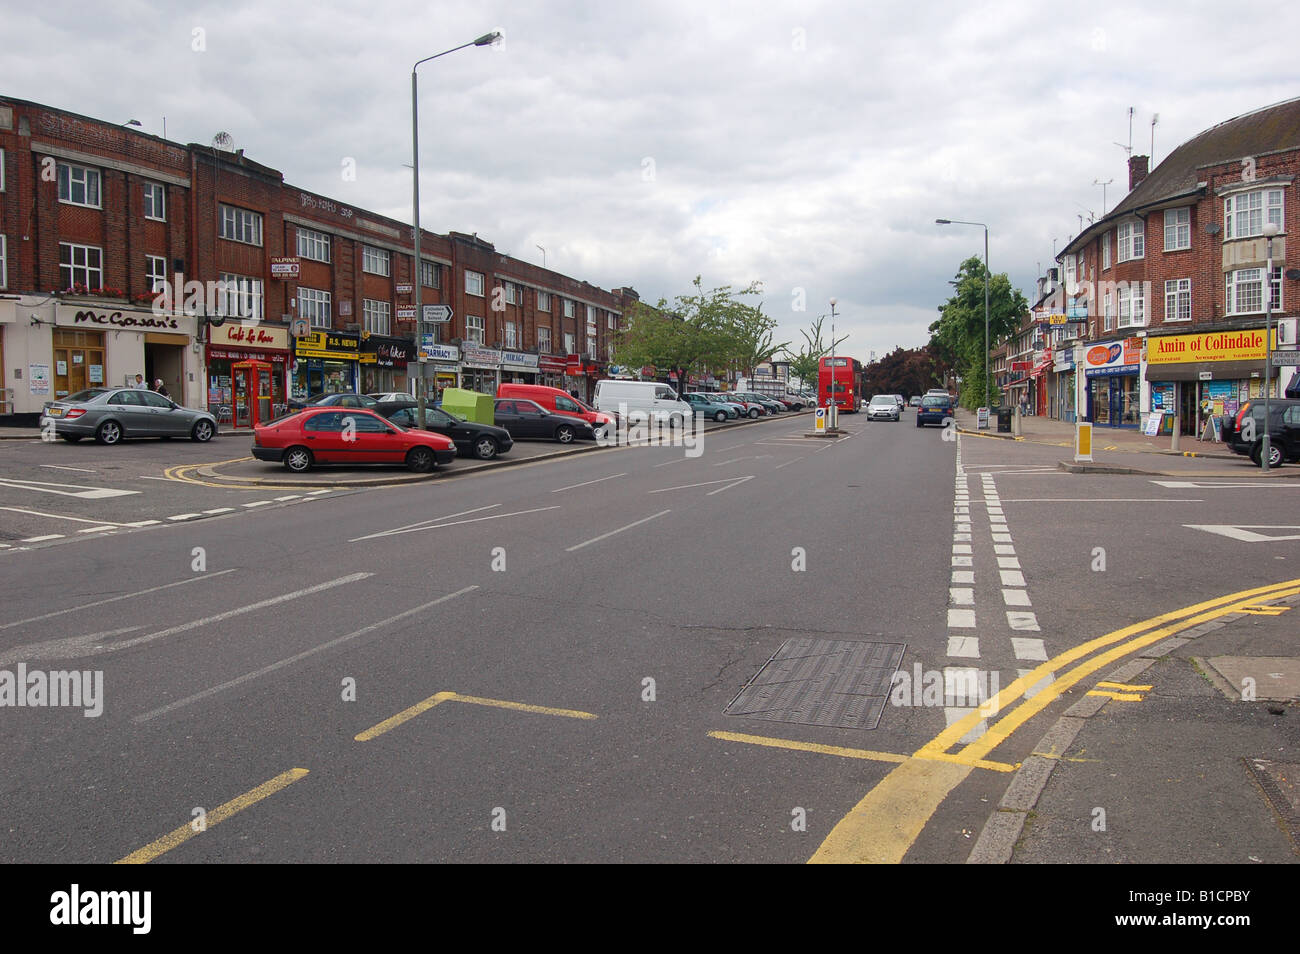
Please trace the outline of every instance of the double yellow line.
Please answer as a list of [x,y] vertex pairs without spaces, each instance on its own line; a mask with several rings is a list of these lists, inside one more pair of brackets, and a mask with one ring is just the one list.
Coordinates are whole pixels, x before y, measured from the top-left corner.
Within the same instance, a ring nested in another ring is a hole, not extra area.
[[[894,769],[835,826],[809,863],[899,863],[941,803],[976,767],[1006,770],[1015,766],[986,759],[1019,728],[1071,688],[1103,667],[1185,630],[1264,603],[1300,594],[1300,578],[1231,594],[1166,613],[1114,631],[1073,648],[1044,663],[1005,687],[991,700],[952,724]],[[954,752],[950,751],[985,718],[991,719],[1016,704],[974,741]],[[1079,663],[1026,700],[1024,693],[1054,673],[1074,663]]]

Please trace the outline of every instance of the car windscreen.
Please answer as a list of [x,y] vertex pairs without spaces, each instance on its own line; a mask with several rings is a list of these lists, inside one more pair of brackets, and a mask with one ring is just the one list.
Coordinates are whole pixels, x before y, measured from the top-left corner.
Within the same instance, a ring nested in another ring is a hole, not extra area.
[[922,402],[922,406],[927,407],[949,407],[950,399],[946,397],[934,396],[926,396]]
[[108,389],[101,389],[94,388],[84,390],[58,400],[66,402],[85,402],[90,401],[102,394],[108,393]]
[[871,400],[870,404],[885,406],[895,405],[897,402],[892,397],[886,396],[874,396]]

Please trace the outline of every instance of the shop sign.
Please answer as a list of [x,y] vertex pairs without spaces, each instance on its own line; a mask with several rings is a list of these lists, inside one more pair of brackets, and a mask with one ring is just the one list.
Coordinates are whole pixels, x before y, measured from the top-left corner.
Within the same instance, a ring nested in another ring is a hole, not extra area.
[[300,275],[300,260],[296,257],[277,257],[273,256],[270,260],[271,272],[271,278],[277,280],[298,279]]
[[73,319],[75,324],[89,323],[97,325],[123,328],[180,329],[177,317],[167,316],[124,314],[120,311],[108,312],[97,312],[89,310],[81,310],[76,312]]
[[543,355],[539,357],[539,370],[547,373],[558,374],[566,372],[566,363],[564,358],[557,356],[547,355]]
[[453,345],[435,344],[431,333],[422,337],[421,351],[426,361],[449,363],[457,363],[460,359],[459,348]]
[[1141,339],[1130,338],[1125,340],[1096,345],[1088,348],[1084,355],[1085,372],[1086,376],[1138,374],[1141,360]]
[[1148,364],[1159,364],[1199,363],[1204,362],[1263,360],[1265,356],[1264,337],[1263,329],[1241,331],[1206,333],[1148,338]]
[[377,340],[372,338],[366,342],[367,350],[360,352],[359,361],[363,364],[373,364],[379,367],[405,367],[408,361],[415,359],[413,343],[400,339]]
[[239,361],[253,359],[283,364],[286,360],[286,355],[281,353],[269,353],[237,349],[227,349],[208,347],[207,352],[208,360],[230,360]]
[[210,332],[212,343],[235,345],[247,348],[275,350],[287,350],[289,346],[288,329],[263,325],[227,324],[213,328]]
[[538,355],[529,353],[509,351],[502,351],[502,362],[503,366],[510,366],[532,370],[536,370],[539,364]]
[[317,331],[297,340],[295,352],[298,357],[352,360],[358,359],[359,339],[357,335],[322,331]]
[[399,320],[414,320],[416,316],[416,309],[414,305],[398,305],[395,309],[395,317]]
[[464,347],[463,352],[463,363],[467,366],[495,369],[500,365],[502,354],[499,350],[475,347]]

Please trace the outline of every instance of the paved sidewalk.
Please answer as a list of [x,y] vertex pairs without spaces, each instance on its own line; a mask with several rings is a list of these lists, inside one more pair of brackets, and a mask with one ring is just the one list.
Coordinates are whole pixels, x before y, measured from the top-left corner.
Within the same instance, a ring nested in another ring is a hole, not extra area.
[[[1173,456],[1204,457],[1241,461],[1246,459],[1235,454],[1225,444],[1207,441],[1202,442],[1191,436],[1180,436],[1178,452],[1171,449],[1172,436],[1148,437],[1136,429],[1093,426],[1094,458],[1101,451],[1160,454]],[[1073,449],[1075,438],[1075,425],[1044,417],[1029,416],[1021,418],[1021,437],[1027,441],[1053,444]],[[975,413],[959,407],[956,414],[958,426],[961,430],[977,431]],[[1011,434],[999,434],[996,429],[997,422],[995,413],[991,416],[990,427],[978,433],[1014,440]]]

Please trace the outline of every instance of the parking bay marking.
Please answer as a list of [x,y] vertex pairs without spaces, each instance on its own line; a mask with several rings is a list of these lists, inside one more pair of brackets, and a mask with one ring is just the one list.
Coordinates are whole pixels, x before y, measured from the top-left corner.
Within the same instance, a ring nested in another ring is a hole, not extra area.
[[749,480],[753,479],[754,475],[748,475],[739,478],[735,477],[663,488],[646,492],[650,494],[655,494],[677,490],[708,486],[716,484],[726,484],[730,485],[711,492],[705,495],[712,495]]
[[550,493],[556,493],[567,490],[574,489],[617,478],[627,476],[626,472],[612,475],[554,489]]
[[1254,532],[1258,530],[1300,530],[1300,526],[1294,525],[1183,525],[1189,529],[1197,529],[1246,543],[1278,542],[1300,540],[1300,533],[1273,535]]
[[648,522],[671,512],[670,508],[660,512],[611,531],[573,546],[567,547],[565,552],[572,552]]
[[587,720],[597,719],[597,715],[579,710],[557,708],[465,695],[450,691],[442,691],[359,733],[354,737],[355,741],[369,741],[399,726],[421,714],[445,702],[458,702],[532,713]]
[[54,617],[157,592],[175,587],[207,581],[236,571],[235,567],[141,590],[55,611],[38,616],[0,624],[0,630],[41,621]]
[[[347,542],[358,542],[380,537],[404,534],[428,530],[433,530],[471,523],[533,513],[542,512],[562,508],[558,505],[544,507],[447,522],[433,522],[427,525],[407,527],[389,531],[385,531],[363,537],[350,540]],[[476,509],[492,509],[490,507]],[[450,518],[442,518],[446,521]]]
[[0,477],[0,486],[8,487],[15,489],[28,490],[87,499],[100,499],[139,494],[141,491],[91,487],[87,486],[24,480],[12,478]]
[[99,526],[106,526],[123,527],[129,525],[112,521],[91,519],[59,514],[55,514],[12,507],[0,507],[0,510],[25,514],[92,524]]

